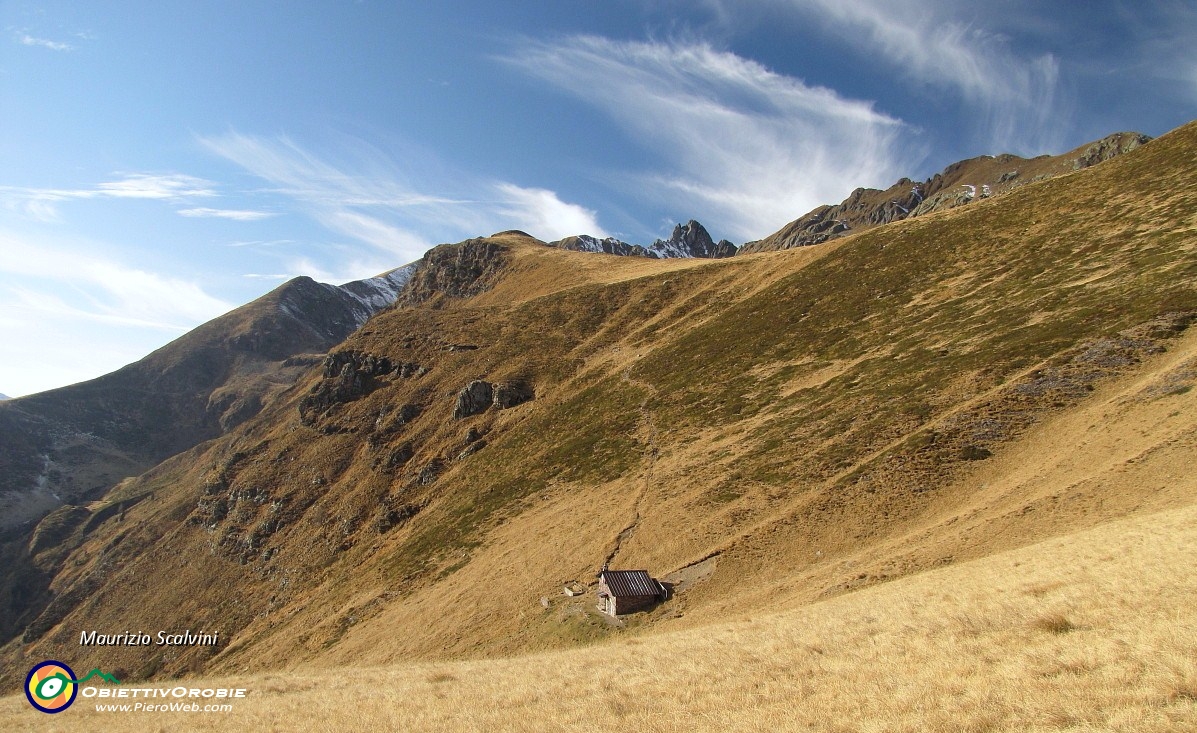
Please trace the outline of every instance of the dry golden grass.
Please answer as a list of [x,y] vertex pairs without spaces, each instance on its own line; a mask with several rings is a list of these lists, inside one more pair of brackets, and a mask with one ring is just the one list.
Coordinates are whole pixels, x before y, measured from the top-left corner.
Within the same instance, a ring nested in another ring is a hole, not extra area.
[[570,651],[485,661],[303,671],[207,681],[203,684],[247,687],[251,693],[229,713],[98,713],[80,699],[71,710],[52,718],[32,711],[18,695],[0,704],[0,728],[7,730],[310,730],[529,731],[593,729],[596,725],[660,732],[794,730],[835,731],[1192,731],[1197,724],[1197,508],[1191,506],[1110,523],[1084,532],[827,600],[801,609],[676,632],[642,636]]

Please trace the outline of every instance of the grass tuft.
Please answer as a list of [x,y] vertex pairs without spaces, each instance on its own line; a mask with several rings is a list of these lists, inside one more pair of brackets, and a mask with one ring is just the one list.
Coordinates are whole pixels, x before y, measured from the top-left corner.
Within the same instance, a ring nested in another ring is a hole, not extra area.
[[1032,625],[1036,628],[1040,630],[1055,634],[1066,634],[1081,628],[1060,612],[1056,612],[1042,616],[1035,620]]

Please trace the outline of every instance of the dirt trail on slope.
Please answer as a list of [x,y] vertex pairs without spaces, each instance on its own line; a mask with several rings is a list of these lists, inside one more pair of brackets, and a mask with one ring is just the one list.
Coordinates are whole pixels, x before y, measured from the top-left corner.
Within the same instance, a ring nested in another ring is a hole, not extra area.
[[631,522],[620,531],[614,541],[614,547],[605,558],[604,567],[613,564],[624,543],[631,538],[639,524],[641,517],[641,506],[654,481],[654,470],[660,454],[657,438],[658,432],[652,412],[648,408],[649,403],[657,396],[658,390],[654,385],[631,375],[635,362],[623,370],[621,377],[623,381],[644,390],[645,396],[638,406],[639,419],[637,429],[637,437],[644,447],[633,516]]

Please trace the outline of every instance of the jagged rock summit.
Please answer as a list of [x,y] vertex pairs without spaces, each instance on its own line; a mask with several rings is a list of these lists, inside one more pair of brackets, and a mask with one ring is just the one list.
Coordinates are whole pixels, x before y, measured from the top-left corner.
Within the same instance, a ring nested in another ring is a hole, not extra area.
[[649,247],[650,251],[657,252],[662,257],[682,257],[719,258],[733,256],[737,251],[737,246],[726,240],[721,240],[716,244],[705,228],[693,219],[683,225],[679,223],[675,226],[669,239],[665,240],[658,239]]
[[657,239],[650,246],[633,245],[611,237],[601,239],[588,235],[570,236],[548,245],[568,250],[611,254],[622,256],[638,256],[662,259],[677,258],[703,258],[712,259],[734,256],[738,250],[737,246],[725,239],[716,243],[704,227],[694,219],[684,224],[677,224],[668,239]]

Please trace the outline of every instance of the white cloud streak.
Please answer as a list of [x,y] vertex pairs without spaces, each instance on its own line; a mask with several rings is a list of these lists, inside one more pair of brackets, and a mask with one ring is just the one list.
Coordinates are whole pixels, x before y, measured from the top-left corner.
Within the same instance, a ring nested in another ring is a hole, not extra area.
[[503,60],[593,105],[668,162],[672,171],[638,175],[643,190],[676,208],[678,217],[700,216],[720,234],[746,239],[761,237],[823,202],[838,200],[859,184],[887,185],[922,157],[922,151],[900,145],[905,126],[898,120],[876,111],[870,102],[848,99],[831,90],[774,72],[753,61],[699,43],[621,42],[593,36],[578,36],[551,43],[527,43]]
[[1031,56],[1017,54],[1004,34],[976,25],[986,19],[975,16],[965,23],[954,14],[975,10],[970,6],[936,0],[778,0],[782,6],[800,11],[806,19],[825,26],[862,54],[888,62],[908,83],[955,91],[967,106],[972,120],[964,124],[997,150],[1027,154],[1057,151],[1069,123],[1060,91],[1060,61],[1050,52]]
[[[237,133],[199,139],[212,152],[231,161],[275,187],[272,191],[294,199],[305,213],[332,232],[396,257],[390,267],[416,259],[435,243],[512,228],[528,229],[534,235],[551,239],[579,233],[603,233],[593,211],[560,200],[555,193],[543,189],[525,188],[506,182],[492,182],[465,175],[454,175],[453,191],[435,191],[436,184],[428,182],[418,186],[409,182],[419,172],[406,170],[381,151],[370,149],[367,155],[338,164],[318,156],[285,137],[271,139]],[[338,281],[310,260],[296,263],[315,278]],[[354,271],[349,278],[365,276],[364,272]],[[375,262],[373,256],[362,261]]]
[[[5,255],[0,261],[0,274],[20,277],[23,285],[6,287],[8,296],[3,303],[4,307],[84,318],[91,320],[181,332],[233,308],[232,304],[210,295],[193,282],[150,272],[89,254],[87,245],[67,245],[44,241],[33,243],[17,235],[0,232],[0,245]],[[46,282],[46,287],[34,288],[27,283],[31,279]],[[70,304],[62,297],[67,294],[74,295]]]
[[150,200],[180,203],[196,198],[206,198],[218,196],[214,183],[184,174],[136,174],[126,174],[114,180],[102,182],[91,188],[62,189],[0,186],[0,196],[6,207],[34,220],[48,222],[58,219],[57,203],[73,200],[114,199]]
[[255,221],[273,217],[277,215],[276,213],[250,210],[241,210],[219,209],[203,207],[183,209],[177,212],[180,216],[195,218],[220,218],[238,221]]
[[74,48],[71,44],[63,42],[58,42],[32,36],[26,33],[20,33],[16,36],[21,44],[28,46],[41,47],[56,51],[72,51]]
[[152,174],[128,174],[120,180],[100,183],[95,190],[67,192],[68,196],[85,197],[104,197],[165,200],[175,200],[194,197],[212,197],[217,195],[213,184],[205,180],[183,174],[156,175]]

